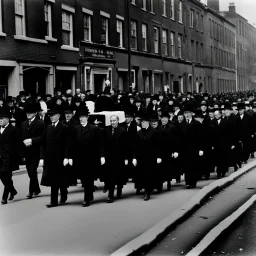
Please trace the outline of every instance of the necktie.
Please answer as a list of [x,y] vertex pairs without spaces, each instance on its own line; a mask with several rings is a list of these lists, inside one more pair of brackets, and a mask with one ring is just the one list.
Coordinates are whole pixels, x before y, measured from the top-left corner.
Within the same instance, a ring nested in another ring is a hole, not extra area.
[[30,126],[32,122],[31,120],[28,120],[28,125]]
[[113,136],[115,132],[115,128],[112,127],[112,134]]
[[187,124],[189,124],[190,123],[188,118],[187,120]]
[[55,123],[52,123],[52,129],[54,132],[55,127]]

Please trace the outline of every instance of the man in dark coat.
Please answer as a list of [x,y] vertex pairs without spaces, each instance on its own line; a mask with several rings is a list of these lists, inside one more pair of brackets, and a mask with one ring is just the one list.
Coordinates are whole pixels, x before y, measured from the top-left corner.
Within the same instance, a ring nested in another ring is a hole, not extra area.
[[72,138],[73,142],[72,149],[72,154],[74,161],[74,168],[78,179],[80,179],[84,187],[84,200],[82,204],[83,207],[88,207],[93,199],[94,185],[94,180],[98,178],[100,166],[105,164],[104,150],[103,145],[103,141],[100,130],[98,127],[88,123],[88,118],[89,112],[87,107],[85,105],[84,109],[80,109],[80,112],[77,114],[80,120],[80,124],[74,128]]
[[43,166],[43,173],[41,183],[42,186],[51,186],[51,201],[47,206],[48,208],[58,206],[58,195],[59,189],[61,194],[60,204],[65,204],[67,197],[68,192],[67,187],[69,183],[68,175],[65,171],[64,167],[68,165],[68,164],[72,165],[73,163],[72,159],[69,157],[68,138],[68,127],[59,121],[61,113],[61,109],[57,106],[52,106],[52,109],[50,109],[49,114],[52,124],[48,125],[43,135],[42,142],[41,158],[45,161],[40,161]]
[[19,154],[21,147],[21,140],[19,132],[16,127],[13,127],[9,122],[11,115],[8,111],[0,111],[0,128],[1,126],[0,133],[0,179],[4,185],[4,189],[1,204],[7,204],[7,200],[10,193],[9,201],[13,199],[17,192],[13,185],[12,176],[12,171],[19,169]]
[[143,188],[145,189],[144,200],[146,201],[150,199],[150,194],[153,187],[154,177],[154,173],[156,170],[156,166],[162,162],[161,156],[161,152],[159,148],[157,136],[157,131],[150,126],[150,115],[146,112],[142,117],[142,128],[137,134],[136,144],[134,152],[133,165],[137,167],[135,183],[135,189],[139,190]]
[[29,178],[30,178],[29,188],[29,192],[27,196],[28,199],[32,199],[33,194],[37,196],[41,192],[38,181],[37,172],[38,164],[39,166],[40,157],[41,139],[45,129],[45,123],[36,117],[37,112],[41,110],[39,103],[33,102],[35,103],[29,103],[25,105],[24,110],[27,116],[27,120],[21,124],[21,131],[22,139],[24,146],[24,152],[25,162]]
[[126,130],[118,125],[119,119],[116,115],[110,117],[111,126],[106,127],[104,149],[105,147],[105,157],[106,161],[105,166],[106,174],[106,178],[105,182],[109,190],[109,193],[107,203],[113,203],[115,185],[117,185],[117,198],[121,198],[123,185],[125,185],[127,181],[127,176],[125,172],[125,168],[128,164],[127,145],[127,134]]

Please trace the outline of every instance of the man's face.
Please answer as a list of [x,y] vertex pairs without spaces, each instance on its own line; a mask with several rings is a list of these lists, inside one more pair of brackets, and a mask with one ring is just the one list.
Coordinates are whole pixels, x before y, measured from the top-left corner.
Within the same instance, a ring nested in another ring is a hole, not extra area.
[[79,102],[75,102],[75,104],[78,108],[80,106],[80,102],[78,101]]
[[56,123],[59,119],[60,118],[60,114],[52,114],[51,116],[50,114],[50,119],[52,123]]
[[68,101],[72,101],[72,97],[68,97]]
[[209,112],[209,116],[212,120],[214,117],[214,112]]
[[245,106],[245,110],[248,111],[250,108],[250,106]]
[[137,125],[140,126],[141,126],[141,118],[140,117],[136,117],[135,120]]
[[163,126],[167,125],[169,120],[168,119],[167,117],[162,117],[161,120],[161,122]]
[[254,106],[252,109],[255,114],[256,112],[256,108]]
[[32,120],[36,115],[36,113],[26,113],[26,115],[28,120]]
[[48,102],[51,101],[51,97],[46,97],[46,101]]
[[224,112],[225,112],[225,116],[228,117],[231,115],[231,110],[229,109],[225,109]]
[[73,114],[71,113],[65,113],[65,119],[68,121],[70,121],[73,116]]
[[141,106],[141,102],[137,102],[135,103],[137,108]]
[[84,116],[86,115],[83,116],[79,116],[80,124],[82,125],[86,125],[88,120],[88,116]]
[[3,101],[1,99],[0,101],[0,106],[4,105],[3,104]]
[[154,105],[158,104],[157,103],[157,100],[153,100],[152,103]]
[[130,98],[130,103],[133,104],[134,104],[134,99],[132,98]]
[[184,120],[184,116],[182,115],[178,115],[178,122],[180,123]]
[[0,117],[0,126],[6,126],[9,122],[9,118],[4,117]]
[[221,116],[221,111],[215,111],[214,114],[215,117],[218,121],[220,119],[222,115]]
[[110,119],[110,123],[113,128],[116,128],[118,125],[118,120],[117,116],[112,116]]
[[146,103],[150,103],[151,98],[146,98]]
[[11,109],[14,105],[14,102],[13,101],[9,101],[11,102],[8,102],[8,105]]
[[151,121],[151,127],[155,128],[156,129],[157,128],[159,123],[157,122],[159,121]]
[[81,91],[80,89],[76,89],[76,94],[79,95]]
[[160,95],[159,98],[160,101],[164,100],[163,99],[163,95]]
[[142,120],[141,124],[142,128],[148,128],[149,127],[149,123],[151,122],[144,120]]
[[185,110],[184,115],[186,119],[191,119],[192,117],[192,112],[188,111],[186,111]]
[[125,115],[125,120],[126,124],[130,124],[132,122],[133,118],[131,116],[127,115]]
[[86,94],[81,94],[80,96],[81,100],[84,100],[86,96],[84,95]]
[[202,105],[201,108],[202,112],[206,112],[207,108],[205,105]]
[[245,110],[244,109],[240,109],[238,110],[240,115],[243,115]]

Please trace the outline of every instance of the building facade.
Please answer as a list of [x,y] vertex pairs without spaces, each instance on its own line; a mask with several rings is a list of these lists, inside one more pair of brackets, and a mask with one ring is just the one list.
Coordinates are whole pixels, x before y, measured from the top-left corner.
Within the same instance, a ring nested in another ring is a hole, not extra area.
[[[134,90],[156,93],[165,91],[178,92],[194,91],[199,92],[207,91],[214,92],[236,90],[236,26],[218,13],[196,0],[111,0],[105,1],[91,0],[0,0],[0,94],[16,96],[20,90],[25,90],[31,93],[54,93],[54,89],[58,88],[62,90],[80,88],[84,90],[90,89],[95,93],[102,92],[108,79],[112,88],[124,91]],[[130,55],[131,65],[131,89],[128,82],[128,61]],[[131,54],[129,55],[128,41],[130,42]]]

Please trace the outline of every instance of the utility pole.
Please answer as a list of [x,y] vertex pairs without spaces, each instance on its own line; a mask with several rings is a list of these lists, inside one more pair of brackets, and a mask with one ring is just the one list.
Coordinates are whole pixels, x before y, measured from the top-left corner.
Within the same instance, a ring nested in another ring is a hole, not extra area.
[[128,39],[128,81],[129,91],[132,92],[131,74],[131,32],[130,15],[130,0],[126,0],[127,6],[127,23]]

